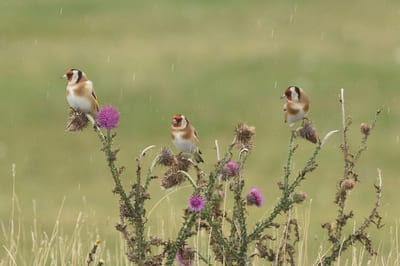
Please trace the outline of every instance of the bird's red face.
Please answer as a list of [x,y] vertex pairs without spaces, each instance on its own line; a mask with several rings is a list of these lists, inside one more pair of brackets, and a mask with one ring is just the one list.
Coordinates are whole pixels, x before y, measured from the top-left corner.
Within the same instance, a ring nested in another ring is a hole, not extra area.
[[73,70],[71,69],[67,71],[66,76],[67,80],[70,81],[71,81],[71,80],[73,76]]
[[180,127],[182,125],[183,117],[182,115],[178,114],[177,114],[173,116],[172,119],[172,125],[175,127]]
[[292,92],[291,87],[289,87],[285,90],[284,94],[288,100],[292,100]]
[[77,83],[81,80],[84,75],[85,74],[81,71],[77,69],[69,69],[61,78],[67,79],[69,83]]

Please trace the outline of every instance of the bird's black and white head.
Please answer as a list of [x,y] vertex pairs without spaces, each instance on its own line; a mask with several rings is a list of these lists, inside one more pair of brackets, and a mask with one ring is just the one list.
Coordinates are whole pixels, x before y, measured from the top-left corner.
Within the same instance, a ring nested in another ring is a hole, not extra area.
[[296,101],[300,101],[301,95],[301,89],[299,87],[295,86],[289,86],[285,91],[283,96],[282,97],[282,98],[286,97],[288,100],[298,102]]
[[67,73],[62,76],[62,78],[67,79],[69,85],[75,84],[81,82],[79,81],[87,80],[86,75],[85,73],[78,69],[71,69],[67,71]]

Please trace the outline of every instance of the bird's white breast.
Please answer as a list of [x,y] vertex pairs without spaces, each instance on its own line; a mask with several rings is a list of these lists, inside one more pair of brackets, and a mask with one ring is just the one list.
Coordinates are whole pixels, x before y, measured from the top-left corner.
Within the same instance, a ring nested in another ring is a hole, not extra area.
[[91,102],[86,98],[81,96],[77,96],[75,92],[74,91],[76,87],[77,86],[68,86],[67,89],[69,93],[68,94],[67,99],[68,103],[74,110],[79,111],[86,113],[90,112],[91,110]]
[[304,111],[304,104],[302,103],[296,102],[298,103],[293,103],[291,107],[294,109],[298,110],[298,111],[295,115],[289,114],[287,118],[287,122],[289,123],[289,126],[293,126],[295,122],[296,122],[302,119],[306,116],[307,112]]
[[185,139],[181,136],[185,133],[183,132],[174,132],[174,138],[173,143],[177,149],[181,151],[181,152],[192,153],[196,152],[197,151],[197,147],[195,143],[193,141]]

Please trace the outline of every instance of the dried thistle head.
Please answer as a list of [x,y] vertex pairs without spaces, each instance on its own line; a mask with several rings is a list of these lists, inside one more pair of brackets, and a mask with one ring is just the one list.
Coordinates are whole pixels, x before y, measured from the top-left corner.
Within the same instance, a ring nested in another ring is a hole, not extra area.
[[353,189],[355,185],[355,181],[352,179],[345,179],[340,183],[340,187],[342,191],[348,191]]
[[235,131],[236,139],[236,144],[239,149],[245,148],[249,150],[250,151],[253,147],[253,138],[256,134],[255,127],[251,126],[247,126],[249,125],[243,123],[239,123],[236,127],[234,131]]
[[189,159],[183,155],[182,154],[178,154],[177,156],[176,154],[176,162],[171,166],[177,170],[181,170],[186,172],[188,171],[190,166],[191,166],[191,163]]
[[316,131],[311,122],[306,119],[304,119],[301,127],[295,131],[301,136],[301,137],[315,144],[316,143],[319,141]]
[[169,167],[173,165],[176,161],[175,156],[169,148],[165,147],[163,147],[160,153],[160,157],[158,163],[164,166],[169,166]]
[[362,134],[367,136],[368,134],[369,136],[370,131],[370,127],[369,125],[365,123],[361,123],[360,128],[360,130]]
[[190,160],[181,154],[176,155],[176,156],[172,154],[169,149],[165,148],[161,152],[161,158],[160,160],[164,161],[164,165],[171,164],[167,170],[164,174],[163,178],[161,180],[161,187],[168,189],[175,186],[181,184],[185,180],[185,176],[178,171],[183,171],[187,172],[190,168],[191,164]]
[[171,168],[169,168],[165,173],[161,180],[161,187],[165,188],[163,189],[168,189],[178,185],[182,183],[185,179],[184,175],[183,174],[178,172]]
[[77,131],[82,130],[86,127],[87,127],[89,121],[85,114],[80,112],[77,112],[71,109],[69,115],[69,117],[66,128],[65,130],[68,132],[73,132]]

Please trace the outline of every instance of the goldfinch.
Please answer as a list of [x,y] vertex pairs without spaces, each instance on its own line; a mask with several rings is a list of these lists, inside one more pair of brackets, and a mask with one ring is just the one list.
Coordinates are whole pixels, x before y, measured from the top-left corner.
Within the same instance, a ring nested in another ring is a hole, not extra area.
[[284,95],[280,98],[287,98],[287,102],[284,105],[285,118],[285,122],[288,122],[291,128],[294,124],[294,123],[304,118],[307,114],[309,110],[310,105],[310,101],[309,99],[302,89],[296,86],[290,86],[285,90]]
[[88,79],[85,73],[77,69],[70,69],[61,78],[67,79],[68,83],[66,90],[66,95],[68,103],[73,110],[77,112],[88,113],[95,117],[99,108],[97,98],[93,87],[93,83]]
[[193,154],[194,158],[197,163],[204,162],[200,155],[201,153],[197,146],[199,142],[197,133],[195,129],[189,122],[185,116],[180,114],[177,114],[172,117],[171,134],[172,141],[174,145],[179,151]]

